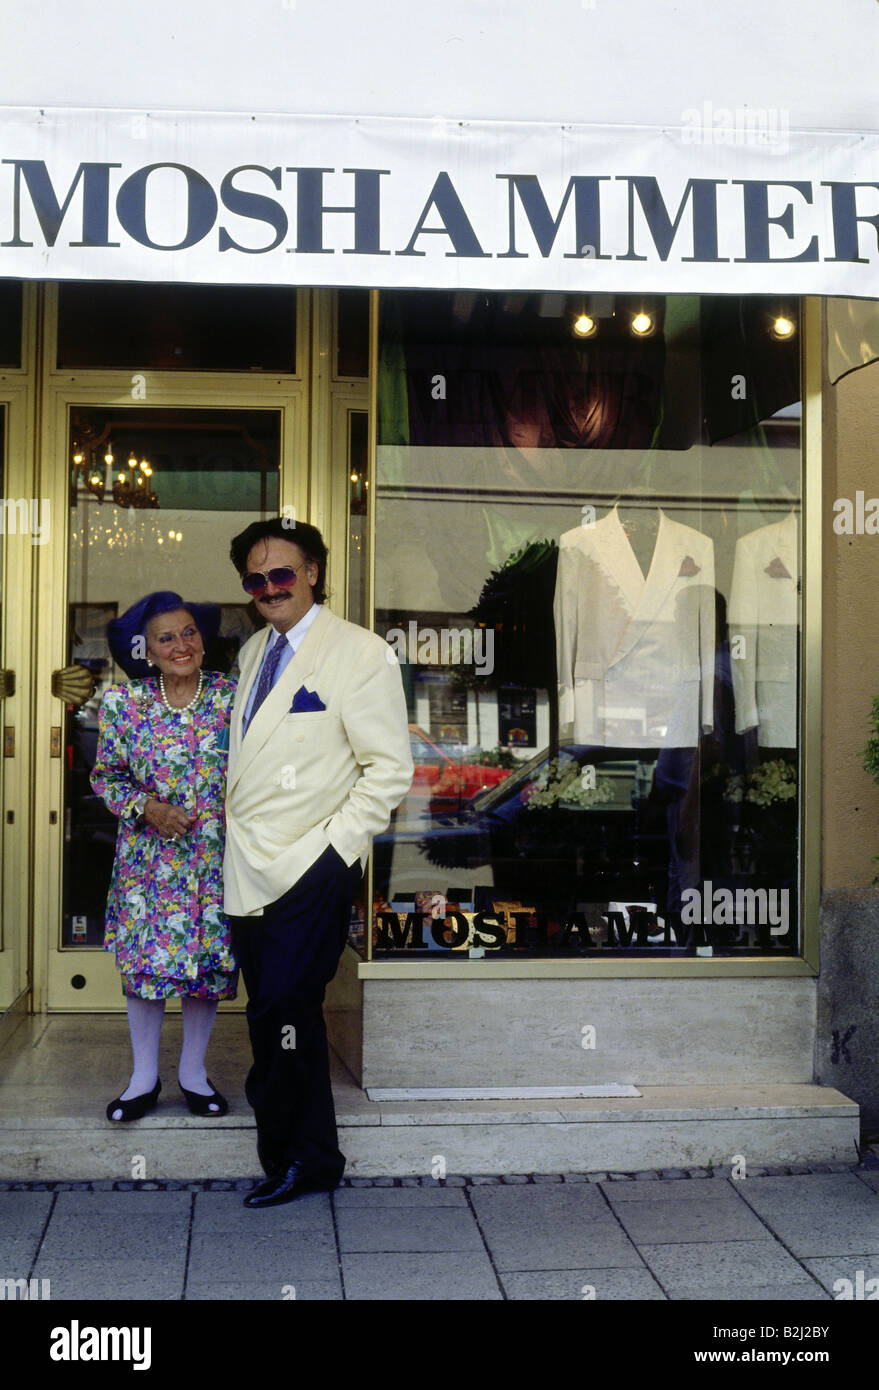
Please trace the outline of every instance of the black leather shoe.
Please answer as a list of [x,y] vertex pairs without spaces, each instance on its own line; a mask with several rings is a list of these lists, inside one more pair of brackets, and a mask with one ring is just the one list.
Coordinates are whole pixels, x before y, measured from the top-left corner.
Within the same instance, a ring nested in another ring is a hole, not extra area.
[[[158,1097],[161,1087],[161,1082],[158,1078],[153,1091],[125,1100],[118,1098],[108,1105],[106,1113],[108,1119],[114,1122],[133,1121],[141,1118],[157,1105]],[[115,1111],[121,1111],[118,1120],[114,1120]]]
[[310,1173],[298,1162],[294,1162],[284,1171],[270,1178],[251,1192],[244,1200],[244,1205],[253,1208],[260,1208],[283,1204],[294,1200],[300,1196],[310,1192],[329,1191],[338,1186],[339,1178],[330,1180]]

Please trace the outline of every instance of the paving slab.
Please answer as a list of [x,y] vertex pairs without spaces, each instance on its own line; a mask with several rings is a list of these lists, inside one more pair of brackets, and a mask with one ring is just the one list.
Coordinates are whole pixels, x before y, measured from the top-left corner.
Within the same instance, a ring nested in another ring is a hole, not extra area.
[[579,1269],[592,1266],[613,1267],[638,1266],[642,1263],[634,1247],[596,1185],[543,1186],[480,1188],[471,1190],[471,1202],[498,1270],[514,1271]]
[[119,1260],[39,1259],[34,1277],[49,1277],[52,1300],[68,1299],[77,1302],[84,1300],[121,1300],[174,1301],[182,1299],[185,1279],[185,1249],[174,1261],[155,1260],[145,1265],[135,1261]]
[[[770,1233],[754,1213],[733,1194],[707,1192],[704,1197],[678,1201],[662,1198],[638,1201],[616,1201],[611,1194],[609,1198],[619,1220],[634,1243],[684,1243],[702,1241],[761,1240],[772,1241]],[[704,1189],[697,1189],[700,1196]]]
[[42,1233],[53,1201],[53,1194],[49,1192],[10,1192],[0,1192],[0,1251],[4,1251],[7,1240],[22,1240],[37,1243]]
[[363,1252],[406,1252],[481,1251],[485,1248],[471,1210],[432,1206],[419,1207],[338,1208],[336,1215],[339,1247],[343,1254]]
[[341,1255],[346,1298],[351,1300],[482,1301],[500,1301],[502,1294],[488,1256],[482,1250],[470,1253],[432,1252],[382,1254],[350,1253]]
[[53,1201],[53,1194],[49,1192],[9,1192],[0,1193],[0,1276],[12,1278],[22,1278],[27,1276],[38,1250]]
[[331,1231],[325,1232],[304,1229],[300,1232],[270,1231],[251,1237],[238,1232],[234,1235],[216,1233],[193,1235],[189,1251],[189,1281],[194,1285],[212,1281],[245,1284],[255,1279],[271,1281],[277,1288],[303,1278],[331,1278],[338,1270],[338,1259],[335,1240]]
[[607,1199],[617,1205],[624,1203],[628,1205],[659,1201],[665,1201],[675,1204],[692,1201],[698,1202],[731,1200],[735,1202],[737,1196],[734,1184],[721,1180],[715,1180],[706,1186],[688,1180],[680,1181],[661,1181],[650,1186],[643,1182],[625,1183],[607,1181],[599,1184]]
[[864,1255],[841,1256],[819,1259],[806,1259],[801,1262],[820,1282],[835,1301],[863,1301],[879,1299],[879,1255]]
[[297,1233],[305,1230],[332,1232],[332,1210],[328,1193],[312,1193],[299,1198],[294,1202],[264,1209],[253,1209],[244,1206],[242,1192],[198,1192],[195,1198],[192,1221],[193,1236],[210,1234],[243,1236],[247,1237],[280,1232]]
[[0,1238],[0,1276],[15,1278],[26,1277],[36,1256],[39,1245],[39,1237],[29,1238]]
[[52,1219],[52,1225],[87,1220],[92,1221],[101,1220],[114,1221],[125,1224],[155,1216],[167,1219],[185,1218],[191,1209],[191,1195],[187,1192],[139,1191],[100,1191],[94,1192],[76,1190],[58,1192]]
[[[187,1281],[185,1301],[219,1301],[223,1302],[246,1301],[342,1301],[343,1297],[341,1282],[337,1272],[334,1278],[305,1278],[281,1285],[271,1280],[260,1281],[257,1276],[244,1283],[219,1283],[212,1279],[202,1283]],[[297,1335],[302,1329],[295,1328]]]
[[188,1218],[172,1213],[163,1218],[154,1213],[146,1219],[133,1217],[128,1223],[115,1219],[90,1219],[51,1221],[40,1249],[40,1260],[59,1261],[72,1260],[105,1262],[109,1259],[125,1260],[140,1265],[174,1258],[179,1254],[185,1255],[188,1236]]
[[842,1255],[863,1251],[879,1254],[879,1204],[874,1193],[852,1173],[750,1179],[738,1185],[740,1194],[795,1256],[802,1257]]
[[642,1266],[638,1268],[614,1269],[587,1269],[567,1271],[552,1271],[538,1270],[500,1273],[500,1279],[509,1300],[555,1301],[609,1300],[620,1301],[640,1300],[661,1301],[666,1299],[666,1295],[648,1270]]
[[336,1211],[358,1208],[429,1207],[468,1207],[464,1188],[426,1188],[416,1187],[396,1188],[376,1187],[372,1188],[340,1188],[332,1195]]
[[639,1252],[670,1300],[759,1300],[826,1299],[827,1294],[782,1246],[772,1240],[738,1240],[722,1242],[699,1242],[687,1244],[639,1244]]

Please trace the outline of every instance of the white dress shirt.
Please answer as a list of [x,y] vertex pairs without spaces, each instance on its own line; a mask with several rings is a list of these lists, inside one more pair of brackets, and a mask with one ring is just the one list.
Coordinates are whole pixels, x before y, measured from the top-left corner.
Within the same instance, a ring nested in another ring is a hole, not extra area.
[[313,603],[299,622],[285,633],[281,634],[274,632],[266,647],[264,658],[250,691],[245,709],[244,722],[244,730],[249,726],[251,711],[263,666],[280,639],[286,638],[286,646],[282,649],[273,681],[273,686],[278,680],[301,643],[304,637],[321,610],[322,604]]

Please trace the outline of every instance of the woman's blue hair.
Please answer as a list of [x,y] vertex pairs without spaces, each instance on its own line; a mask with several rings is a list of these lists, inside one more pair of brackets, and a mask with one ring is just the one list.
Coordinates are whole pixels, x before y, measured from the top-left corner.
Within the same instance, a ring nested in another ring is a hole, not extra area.
[[107,628],[107,637],[113,659],[130,678],[150,675],[151,669],[145,658],[145,643],[148,624],[155,617],[182,609],[190,614],[200,633],[206,649],[216,637],[220,628],[221,611],[219,605],[187,602],[178,594],[171,591],[156,591],[145,596],[132,605],[120,616],[110,621]]

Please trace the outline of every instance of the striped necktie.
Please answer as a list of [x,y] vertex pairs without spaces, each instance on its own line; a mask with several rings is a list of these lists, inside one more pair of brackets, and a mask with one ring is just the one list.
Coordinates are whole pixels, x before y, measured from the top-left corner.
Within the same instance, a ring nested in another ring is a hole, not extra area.
[[283,634],[278,634],[273,647],[264,661],[257,686],[245,734],[251,726],[255,715],[272,688],[283,647],[286,640]]

